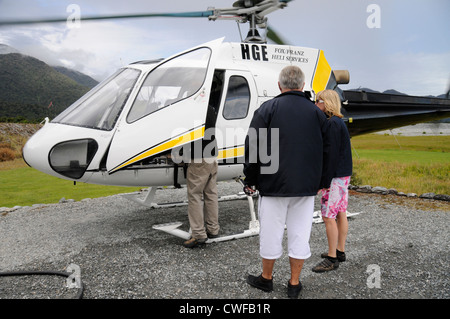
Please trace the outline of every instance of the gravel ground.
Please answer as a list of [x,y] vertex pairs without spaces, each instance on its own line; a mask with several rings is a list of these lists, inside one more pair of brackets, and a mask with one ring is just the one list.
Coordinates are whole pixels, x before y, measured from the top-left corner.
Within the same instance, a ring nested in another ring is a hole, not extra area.
[[[71,264],[79,267],[85,288],[83,298],[88,299],[238,299],[285,299],[287,282],[289,275],[289,260],[286,254],[276,262],[274,276],[274,292],[266,293],[248,286],[245,280],[248,273],[258,275],[261,271],[258,236],[226,242],[209,244],[202,248],[186,249],[181,244],[183,240],[152,228],[156,224],[178,221],[183,222],[181,228],[188,230],[187,206],[155,209],[141,207],[117,194],[109,197],[57,204],[26,207],[0,213],[0,272],[41,270],[64,271]],[[324,224],[313,224],[310,243],[313,255],[305,262],[301,278],[304,287],[300,299],[340,298],[339,299],[444,299],[450,298],[449,262],[449,239],[450,206],[449,202],[415,198],[402,198],[392,195],[362,194],[351,191],[348,211],[361,213],[349,219],[349,232],[347,244],[347,260],[335,271],[319,274],[311,272],[311,268],[320,261],[320,254],[328,250]],[[55,276],[26,276],[22,277],[0,277],[0,299],[58,299],[73,298],[78,290],[65,287],[67,279]],[[247,228],[250,216],[246,199],[219,202],[221,234],[238,233]],[[157,202],[184,200],[186,189],[158,189]],[[223,182],[219,184],[220,195],[230,195],[241,191],[240,184],[233,182]]]

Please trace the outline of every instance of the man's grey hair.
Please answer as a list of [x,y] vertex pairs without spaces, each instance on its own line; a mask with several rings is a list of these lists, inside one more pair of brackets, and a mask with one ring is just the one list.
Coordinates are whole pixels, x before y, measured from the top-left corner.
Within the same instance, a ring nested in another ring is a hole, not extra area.
[[295,90],[302,89],[305,82],[305,76],[303,72],[299,67],[295,66],[288,66],[284,68],[283,68],[279,76],[279,82],[282,89],[288,89]]

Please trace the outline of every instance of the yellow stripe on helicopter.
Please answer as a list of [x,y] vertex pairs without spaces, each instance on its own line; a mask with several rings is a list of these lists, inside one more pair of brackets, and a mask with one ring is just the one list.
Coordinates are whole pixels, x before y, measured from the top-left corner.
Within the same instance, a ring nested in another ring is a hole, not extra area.
[[314,91],[316,94],[321,91],[325,89],[328,83],[332,70],[326,59],[324,54],[322,50],[320,50],[319,56],[316,69],[313,80],[312,87]]
[[[198,139],[203,138],[205,129],[203,125],[202,127],[190,132],[189,132],[158,145],[136,156],[122,164],[111,170],[109,173],[113,173],[137,162],[144,159],[171,149],[175,147],[187,144]],[[241,147],[234,147],[232,148],[219,150],[218,155],[218,160],[224,160],[230,158],[234,158],[244,156],[245,149],[242,145]]]
[[205,129],[203,125],[202,127],[172,139],[156,146],[136,156],[122,164],[111,170],[109,173],[115,172],[125,167],[133,164],[139,161],[154,155],[165,151],[173,148],[179,146],[189,143],[198,139],[203,138]]
[[219,150],[218,155],[218,160],[224,160],[230,158],[234,158],[244,156],[245,150],[246,149],[242,146],[243,147],[235,147],[228,149]]

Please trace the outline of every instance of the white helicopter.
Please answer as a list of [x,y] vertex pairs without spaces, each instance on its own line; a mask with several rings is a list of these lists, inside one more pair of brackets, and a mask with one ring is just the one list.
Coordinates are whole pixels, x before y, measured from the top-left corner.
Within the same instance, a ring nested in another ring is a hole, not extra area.
[[[313,97],[315,93],[338,83],[348,83],[348,71],[332,71],[321,50],[291,46],[267,44],[256,32],[255,24],[260,25],[266,23],[265,15],[277,9],[285,7],[288,1],[265,1],[245,1],[253,6],[214,10],[210,19],[233,18],[241,22],[251,19],[249,37],[243,43],[228,43],[218,39],[184,51],[166,59],[136,62],[121,69],[98,85],[51,121],[47,119],[44,126],[28,140],[23,150],[23,156],[28,165],[48,174],[75,181],[88,183],[123,186],[152,186],[173,185],[175,181],[181,184],[185,181],[183,171],[178,169],[170,155],[173,149],[204,137],[208,105],[214,107],[217,112],[215,127],[217,133],[219,169],[219,180],[228,180],[242,175],[242,160],[245,136],[253,113],[263,102],[279,94],[277,75],[285,65],[299,65],[306,75],[305,90]],[[244,4],[243,0],[234,5]]]
[[[218,181],[238,179],[242,176],[245,137],[254,111],[265,101],[279,95],[277,77],[282,68],[288,65],[297,65],[304,71],[306,78],[304,90],[314,100],[315,93],[328,88],[337,90],[337,84],[349,84],[349,72],[345,70],[332,70],[322,50],[281,44],[270,44],[258,34],[257,27],[267,30],[267,14],[286,6],[290,0],[242,0],[234,3],[233,8],[225,9],[214,9],[203,12],[176,14],[176,16],[204,16],[211,20],[232,19],[240,23],[249,22],[250,28],[247,38],[240,43],[228,43],[222,38],[189,49],[166,59],[135,62],[121,69],[98,85],[51,121],[46,118],[45,125],[28,140],[23,150],[23,158],[29,166],[48,174],[71,181],[107,185],[150,187],[150,191],[143,200],[133,193],[127,197],[143,205],[155,207],[154,198],[157,187],[185,184],[185,173],[183,165],[173,156],[175,150],[203,138],[206,130],[205,125],[209,106],[213,107],[217,114],[215,125],[219,164]],[[367,116],[361,104],[368,100],[366,95],[354,103],[347,100],[346,119],[349,124],[367,123],[371,131],[386,129],[383,119],[378,116]],[[258,229],[251,197],[249,197],[251,220],[249,230],[238,236],[257,235]],[[178,230],[179,223],[157,228],[187,239],[187,234]],[[42,21],[23,21],[19,23],[56,22],[64,20],[53,19]],[[360,106],[354,116],[349,112],[355,104]],[[112,18],[120,17],[92,17],[85,20]],[[0,21],[0,25],[17,23]],[[355,135],[368,131],[359,129]],[[406,125],[404,120],[396,126]]]

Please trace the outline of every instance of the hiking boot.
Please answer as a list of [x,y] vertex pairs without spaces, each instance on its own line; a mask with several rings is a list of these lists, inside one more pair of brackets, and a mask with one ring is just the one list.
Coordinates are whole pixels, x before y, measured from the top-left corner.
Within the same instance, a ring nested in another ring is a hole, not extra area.
[[298,297],[302,289],[302,283],[301,285],[300,281],[298,285],[292,285],[290,284],[290,280],[288,280],[288,286],[287,293],[289,298],[292,299],[298,299]]
[[219,234],[212,234],[208,232],[207,233],[207,237],[210,239],[214,239],[219,237]]
[[273,280],[271,279],[269,280],[262,277],[262,275],[261,275],[257,277],[252,275],[248,275],[247,279],[247,283],[253,287],[264,291],[267,292],[271,292],[273,289]]
[[317,272],[317,273],[329,271],[337,269],[339,266],[339,261],[337,261],[333,263],[330,259],[326,258],[314,267],[312,269],[313,272]]
[[205,245],[206,241],[206,237],[205,239],[197,239],[192,237],[192,238],[188,240],[183,243],[183,246],[187,248],[193,248]]
[[[342,262],[346,261],[346,257],[345,252],[336,251],[336,255],[339,262]],[[328,253],[322,253],[321,256],[321,258],[326,258],[328,257]]]

